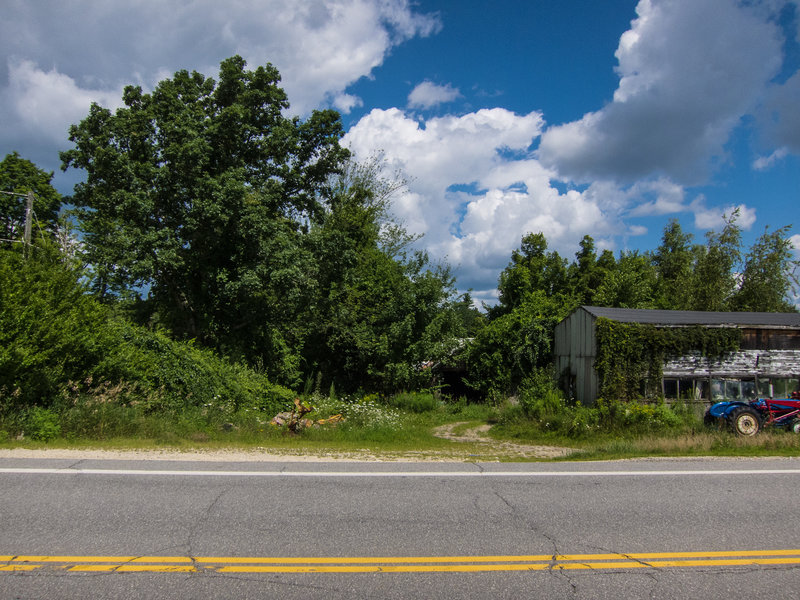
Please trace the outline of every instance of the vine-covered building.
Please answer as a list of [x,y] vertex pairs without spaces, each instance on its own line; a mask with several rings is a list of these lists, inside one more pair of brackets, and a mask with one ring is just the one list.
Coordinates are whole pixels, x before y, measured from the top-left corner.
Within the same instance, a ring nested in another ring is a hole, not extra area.
[[584,404],[592,404],[600,397],[662,397],[668,400],[679,399],[702,403],[761,397],[785,397],[800,386],[800,313],[706,312],[609,308],[582,306],[556,326],[554,345],[555,366],[562,387],[569,396]]

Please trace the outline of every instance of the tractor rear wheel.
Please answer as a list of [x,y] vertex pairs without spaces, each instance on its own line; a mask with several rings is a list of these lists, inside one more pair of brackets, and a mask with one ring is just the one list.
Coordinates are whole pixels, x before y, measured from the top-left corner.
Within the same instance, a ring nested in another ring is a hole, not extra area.
[[800,434],[800,419],[795,419],[789,426],[789,430],[792,432],[796,434]]
[[742,436],[753,436],[757,434],[761,428],[761,418],[757,411],[748,407],[742,407],[734,411],[730,418],[730,424],[735,433]]

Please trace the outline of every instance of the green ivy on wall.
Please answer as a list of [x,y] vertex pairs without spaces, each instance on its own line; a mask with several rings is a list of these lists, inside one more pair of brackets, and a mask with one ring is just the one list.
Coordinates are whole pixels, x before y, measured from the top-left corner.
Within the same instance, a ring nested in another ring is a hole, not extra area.
[[632,400],[660,393],[663,365],[666,359],[696,352],[704,356],[717,357],[739,349],[741,340],[740,329],[720,328],[710,328],[699,326],[659,328],[649,324],[623,323],[604,318],[598,318],[595,325],[597,349],[595,367],[598,373],[599,397],[607,399]]

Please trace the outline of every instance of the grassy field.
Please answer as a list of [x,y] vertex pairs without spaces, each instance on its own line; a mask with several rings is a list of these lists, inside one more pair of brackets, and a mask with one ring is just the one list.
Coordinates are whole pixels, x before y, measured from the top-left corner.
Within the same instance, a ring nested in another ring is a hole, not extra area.
[[408,394],[387,399],[371,396],[355,399],[312,396],[307,400],[315,409],[304,416],[315,421],[342,414],[343,420],[334,424],[299,428],[296,433],[271,423],[272,415],[249,409],[227,414],[198,408],[177,413],[144,413],[134,407],[101,405],[75,413],[40,412],[29,414],[25,422],[0,422],[0,448],[114,450],[237,451],[372,460],[450,460],[471,461],[494,460],[602,460],[647,457],[727,456],[800,456],[800,436],[780,430],[766,430],[751,438],[739,437],[728,431],[706,428],[695,415],[683,413],[678,409],[626,407],[587,409],[562,408],[533,417],[511,403],[499,406],[439,402],[430,394]]

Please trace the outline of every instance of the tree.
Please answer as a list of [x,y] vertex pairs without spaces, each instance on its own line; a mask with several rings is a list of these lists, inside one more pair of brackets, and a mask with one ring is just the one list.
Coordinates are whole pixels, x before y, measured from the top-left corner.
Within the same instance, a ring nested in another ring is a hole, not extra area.
[[598,259],[595,249],[595,243],[591,236],[585,235],[579,244],[580,248],[576,255],[576,260],[568,267],[568,275],[571,292],[576,298],[576,306],[585,305],[592,305],[596,303],[595,296],[598,290],[609,273],[613,271],[616,265],[616,261],[611,250],[604,250]]
[[564,294],[568,290],[566,261],[555,251],[547,252],[548,243],[543,233],[527,233],[522,239],[520,248],[513,251],[509,265],[501,272],[498,283],[499,299],[498,305],[489,310],[490,317],[498,317],[522,305],[528,295],[540,291],[550,295]]
[[795,312],[796,308],[789,300],[799,284],[796,274],[800,261],[793,259],[793,246],[787,236],[791,226],[786,226],[771,232],[768,227],[750,249],[746,257],[744,267],[740,279],[739,289],[732,298],[731,305],[734,310],[768,312]]
[[653,256],[653,261],[656,271],[656,307],[662,309],[683,310],[688,308],[694,256],[692,245],[693,235],[684,233],[678,221],[674,219],[665,227],[661,244]]
[[613,270],[608,273],[594,296],[595,303],[599,306],[626,308],[653,308],[653,302],[655,290],[656,275],[650,255],[633,251],[621,253]]
[[[0,191],[23,195],[33,191],[34,195],[33,212],[40,226],[46,230],[53,229],[57,223],[58,213],[61,206],[61,196],[51,185],[53,174],[41,170],[31,161],[21,158],[17,152],[6,155],[0,165]],[[25,198],[0,192],[0,237],[4,240],[22,240],[26,209]]]
[[499,304],[488,311],[489,320],[477,333],[474,339],[464,351],[468,372],[468,383],[472,388],[485,394],[497,392],[503,394],[514,393],[522,380],[535,369],[548,365],[552,360],[553,332],[556,324],[573,310],[578,296],[570,286],[576,280],[567,276],[575,271],[574,264],[568,272],[566,261],[554,251],[547,252],[547,240],[542,233],[524,235],[520,248],[512,252],[511,261],[498,278]]
[[464,353],[468,372],[467,381],[472,388],[484,394],[513,394],[522,381],[537,369],[552,364],[554,326],[569,314],[571,307],[563,302],[561,297],[551,297],[540,289],[528,295],[525,302],[511,311],[493,319],[479,331]]
[[724,226],[720,234],[712,231],[706,234],[707,245],[696,247],[695,267],[693,274],[691,289],[690,309],[702,311],[725,311],[730,309],[730,302],[736,288],[736,280],[733,272],[739,262],[741,254],[741,230],[736,223],[739,213],[737,208],[731,215],[724,218]]
[[114,113],[93,103],[86,119],[69,129],[74,148],[61,154],[62,168],[79,167],[87,172],[86,182],[77,185],[73,196],[94,274],[94,290],[102,299],[135,288],[149,288],[148,302],[155,317],[169,326],[177,337],[195,338],[222,351],[276,368],[272,374],[285,383],[298,376],[298,353],[304,333],[299,317],[307,308],[308,291],[314,286],[314,260],[302,240],[309,219],[320,211],[319,196],[349,153],[338,144],[343,130],[336,111],[315,111],[305,122],[283,116],[289,105],[277,70],[269,64],[248,72],[242,57],[234,56],[221,62],[218,82],[197,72],[180,71],[147,94],[134,85],[124,88],[124,106]]
[[309,243],[318,267],[316,295],[307,322],[311,325],[303,353],[306,375],[316,374],[324,383],[332,382],[337,390],[350,392],[360,388],[390,392],[430,382],[429,377],[418,368],[424,363],[448,357],[464,333],[455,295],[454,281],[447,266],[430,265],[427,253],[413,250],[414,237],[392,221],[388,213],[390,197],[404,185],[402,181],[382,177],[379,157],[362,164],[350,163],[329,188],[330,196],[312,226]]
[[81,272],[64,263],[52,241],[35,239],[36,250],[25,260],[20,248],[0,248],[0,411],[37,404],[47,405],[68,381],[82,381],[92,373],[92,368],[107,354],[109,347],[105,342],[105,326],[108,310],[88,295],[81,281]]

